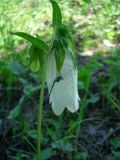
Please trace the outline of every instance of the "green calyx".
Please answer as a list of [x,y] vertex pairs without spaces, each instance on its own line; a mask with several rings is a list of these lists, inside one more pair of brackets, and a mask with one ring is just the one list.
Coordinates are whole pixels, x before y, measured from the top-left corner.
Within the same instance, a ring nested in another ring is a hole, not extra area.
[[75,68],[76,66],[76,52],[74,42],[72,37],[71,32],[68,26],[64,24],[61,24],[58,28],[54,30],[53,46],[52,47],[51,53],[54,53],[55,54],[56,66],[58,72],[60,72],[61,69],[64,62],[65,56],[67,54],[69,55],[74,65]]

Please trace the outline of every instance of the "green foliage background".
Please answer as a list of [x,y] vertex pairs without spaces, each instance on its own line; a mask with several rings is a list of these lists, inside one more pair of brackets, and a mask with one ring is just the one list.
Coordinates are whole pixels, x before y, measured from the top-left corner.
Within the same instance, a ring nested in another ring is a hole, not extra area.
[[[87,50],[91,50],[95,52],[100,50],[104,50],[109,49],[104,44],[105,40],[110,42],[110,47],[116,46],[119,42],[119,38],[120,32],[119,28],[120,24],[120,9],[119,11],[120,4],[119,0],[112,1],[110,0],[103,0],[99,1],[95,0],[72,0],[68,1],[63,0],[59,1],[61,6],[64,19],[65,22],[70,24],[73,29],[74,34],[78,49],[81,51]],[[21,40],[15,37],[11,37],[9,33],[11,31],[22,31],[33,34],[39,33],[42,38],[49,40],[51,32],[51,7],[47,0],[35,0],[37,1],[29,0],[12,0],[6,1],[8,0],[2,0],[0,3],[0,13],[1,17],[0,26],[0,45],[3,54],[4,50],[8,50],[9,53],[17,47],[18,51],[24,47],[25,43]]]
[[[80,109],[77,113],[73,114],[66,111],[59,117],[57,117],[51,112],[51,108],[49,105],[44,107],[43,116],[42,150],[42,160],[49,160],[58,159],[65,160],[100,160],[98,159],[113,160],[111,159],[120,160],[120,115],[120,34],[120,0],[60,0],[59,3],[61,7],[64,21],[69,24],[72,30],[76,45],[77,51],[79,55],[78,60],[78,81],[79,93],[81,98]],[[0,149],[0,156],[1,160],[11,159],[12,160],[34,160],[36,151],[36,115],[39,96],[40,86],[38,75],[29,70],[27,64],[28,57],[25,56],[26,47],[30,45],[22,39],[10,34],[10,32],[22,31],[34,35],[39,32],[40,37],[48,43],[51,37],[52,29],[51,22],[52,18],[51,4],[46,0],[1,0],[0,3]],[[45,91],[45,97],[47,94],[47,88]]]

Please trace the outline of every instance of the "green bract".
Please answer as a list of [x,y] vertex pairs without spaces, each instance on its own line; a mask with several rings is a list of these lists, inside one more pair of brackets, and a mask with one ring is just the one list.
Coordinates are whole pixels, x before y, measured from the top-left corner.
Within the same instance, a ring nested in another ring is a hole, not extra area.
[[52,22],[54,30],[55,29],[59,28],[59,27],[62,23],[62,17],[60,8],[58,4],[55,0],[50,0],[51,3],[53,8],[53,21]]
[[32,43],[35,47],[46,52],[47,54],[49,49],[49,48],[47,44],[40,39],[41,38],[34,37],[26,33],[22,32],[13,32],[15,33],[11,33],[13,34],[21,37],[27,40]]

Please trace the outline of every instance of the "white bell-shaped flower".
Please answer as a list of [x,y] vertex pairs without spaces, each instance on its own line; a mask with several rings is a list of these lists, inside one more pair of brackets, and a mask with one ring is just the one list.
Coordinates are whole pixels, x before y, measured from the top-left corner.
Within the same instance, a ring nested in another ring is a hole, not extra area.
[[[70,111],[73,113],[78,110],[79,106],[79,101],[80,99],[78,94],[77,81],[77,68],[75,68],[71,59],[68,54],[65,55],[65,59],[61,70],[60,72],[61,78],[58,82],[55,83],[54,83],[55,81],[56,77],[58,76],[56,68],[56,64],[54,54],[51,54],[48,59],[46,71],[46,79],[49,92],[50,93],[51,91],[50,98],[50,103],[52,103],[52,108],[53,112],[57,115],[59,115],[64,111],[65,107]],[[53,82],[54,84],[54,86],[53,87]],[[51,90],[52,87],[52,92]]]

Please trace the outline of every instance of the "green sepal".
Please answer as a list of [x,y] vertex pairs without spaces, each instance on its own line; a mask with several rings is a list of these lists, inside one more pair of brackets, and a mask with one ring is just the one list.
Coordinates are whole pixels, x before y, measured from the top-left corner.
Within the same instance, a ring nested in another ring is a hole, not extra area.
[[67,35],[67,41],[69,45],[69,46],[71,49],[73,53],[72,54],[75,58],[76,60],[77,53],[75,45],[71,31],[69,31]]
[[64,24],[61,24],[57,30],[57,35],[60,37],[66,37],[68,33],[68,26]]
[[44,64],[44,59],[45,55],[43,51],[34,47],[34,45],[31,45],[28,50],[27,53],[27,55],[28,53],[30,57],[30,61],[28,65],[34,73],[35,72],[36,72],[43,68]]
[[66,54],[68,54],[68,55],[71,59],[75,68],[77,67],[76,58],[75,52],[73,48],[71,48],[71,47],[66,39],[62,39],[62,43],[64,48],[65,48]]
[[69,27],[70,26],[65,25],[67,24],[62,24],[60,27],[58,33],[59,31],[59,36],[66,40],[67,41],[67,45],[69,45],[71,47],[75,54],[76,54],[75,44],[73,38],[71,31]]
[[35,59],[37,60],[31,62],[30,65],[30,69],[34,72],[38,72],[40,69],[40,64],[39,59]]
[[58,44],[56,44],[57,46],[54,52],[55,56],[56,64],[57,72],[59,73],[63,65],[65,57],[65,52],[64,48],[63,48],[61,43],[59,39],[56,43]]
[[53,18],[52,23],[54,28],[58,28],[62,23],[62,19],[61,10],[58,4],[55,0],[50,0],[51,4],[52,4],[53,14]]

